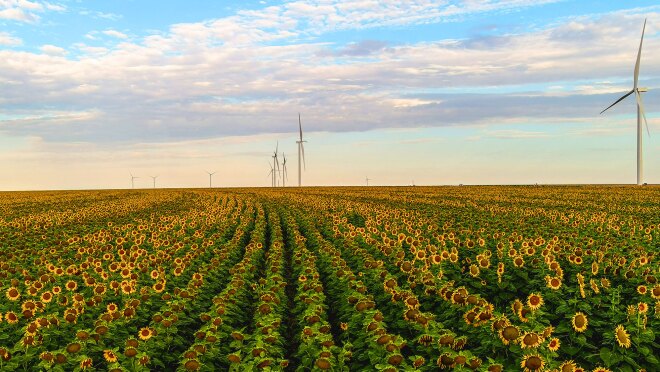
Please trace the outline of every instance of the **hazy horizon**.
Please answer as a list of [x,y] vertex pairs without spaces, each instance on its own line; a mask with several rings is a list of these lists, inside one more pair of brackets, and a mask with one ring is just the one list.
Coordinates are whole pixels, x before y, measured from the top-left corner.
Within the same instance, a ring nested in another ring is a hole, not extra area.
[[137,176],[135,188],[151,188],[153,175],[157,175],[157,187],[208,187],[207,170],[217,172],[212,180],[216,187],[270,186],[269,165],[277,141],[287,157],[288,185],[297,185],[297,135],[299,111],[305,134],[306,169],[303,173],[303,186],[361,186],[369,176],[371,185],[544,184],[631,184],[635,182],[636,118],[634,99],[629,98],[602,115],[598,113],[631,88],[636,55],[644,19],[648,19],[641,62],[640,86],[650,88],[643,96],[651,137],[644,133],[644,183],[660,184],[660,105],[660,7],[652,1],[639,1],[633,6],[618,2],[541,0],[363,2],[358,0],[272,1],[165,3],[148,0],[137,2],[25,1],[0,1],[0,190],[97,189],[131,188],[129,171]]

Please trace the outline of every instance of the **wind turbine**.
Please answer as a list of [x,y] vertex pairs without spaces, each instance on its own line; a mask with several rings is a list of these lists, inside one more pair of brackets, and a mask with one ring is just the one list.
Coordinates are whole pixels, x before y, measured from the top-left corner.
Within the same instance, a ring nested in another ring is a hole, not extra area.
[[306,167],[304,155],[304,147],[303,143],[308,142],[303,140],[303,134],[302,130],[300,112],[299,114],[299,140],[295,142],[298,144],[298,187],[301,187],[301,157],[302,159],[302,163],[306,170]]
[[268,177],[271,177],[271,187],[274,187],[274,171],[275,171],[272,164],[268,163],[270,168],[270,172],[268,173]]
[[280,168],[278,160],[278,152],[279,144],[277,141],[276,148],[276,149],[272,157],[273,157],[273,187],[277,187],[277,175],[280,171]]
[[217,172],[210,172],[206,171],[209,176],[209,188],[212,188],[212,176]]
[[131,176],[131,188],[134,189],[134,179],[138,179],[140,177],[133,176],[132,172],[129,171],[129,173]]
[[641,54],[644,35],[646,23],[646,19],[645,19],[634,71],[633,89],[620,98],[601,112],[601,114],[609,109],[635,92],[637,107],[637,185],[642,185],[643,172],[642,143],[643,134],[642,133],[642,117],[646,125],[647,133],[650,136],[641,93],[647,92],[648,88],[638,87],[638,81],[640,65]]
[[155,189],[156,178],[159,177],[158,175],[156,176],[149,176],[152,178],[153,182],[153,188]]
[[366,182],[366,185],[368,188],[369,184],[370,179],[371,180],[373,180],[367,177],[365,178]]
[[281,155],[283,156],[282,173],[282,186],[285,187],[285,181],[288,177],[287,174],[286,161],[286,157],[284,153]]

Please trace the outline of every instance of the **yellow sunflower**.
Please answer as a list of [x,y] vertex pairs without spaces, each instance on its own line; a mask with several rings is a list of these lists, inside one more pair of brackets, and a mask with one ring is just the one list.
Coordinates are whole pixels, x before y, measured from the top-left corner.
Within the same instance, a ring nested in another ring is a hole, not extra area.
[[7,289],[6,293],[6,297],[11,301],[17,301],[20,297],[20,293],[17,288],[13,287],[11,287]]
[[521,366],[524,372],[541,371],[543,370],[545,365],[544,361],[540,355],[534,354],[525,355],[521,362]]
[[648,304],[647,304],[643,302],[639,302],[637,306],[637,309],[639,313],[643,314],[647,313],[649,307]]
[[559,339],[555,337],[550,340],[548,345],[548,349],[552,351],[557,351],[559,348],[561,344]]
[[533,293],[528,296],[527,301],[528,306],[533,310],[537,310],[538,309],[544,304],[544,300],[542,296],[542,295],[534,293]]
[[547,287],[553,290],[557,290],[561,287],[562,283],[561,279],[557,277],[554,277],[546,276],[546,279]]
[[141,329],[140,330],[138,334],[138,335],[141,340],[147,340],[151,338],[154,334],[154,330],[150,328],[146,327],[145,327]]
[[572,360],[568,360],[570,361],[564,361],[559,367],[559,371],[564,372],[573,372],[577,371],[578,367],[576,363]]
[[509,345],[512,341],[514,344],[519,337],[520,335],[520,330],[516,327],[512,325],[508,325],[500,330],[499,333],[500,338],[504,345]]
[[521,348],[535,348],[539,346],[543,341],[543,340],[542,336],[536,333],[532,332],[526,332],[520,337],[519,341]]
[[586,315],[581,312],[578,312],[572,317],[571,322],[573,327],[576,332],[583,332],[587,329],[588,321]]
[[118,359],[116,354],[111,350],[104,350],[103,355],[105,359],[108,363],[113,363],[117,361]]
[[625,348],[630,348],[631,344],[630,336],[626,330],[623,326],[624,325],[618,325],[615,330],[615,338],[619,346]]

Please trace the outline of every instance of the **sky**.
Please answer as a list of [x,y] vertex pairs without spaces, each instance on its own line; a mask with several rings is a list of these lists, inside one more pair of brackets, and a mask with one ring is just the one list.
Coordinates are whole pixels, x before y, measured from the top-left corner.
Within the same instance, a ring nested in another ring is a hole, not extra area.
[[632,88],[634,67],[644,22],[647,18],[641,61],[640,84],[650,90],[643,94],[650,136],[643,130],[644,182],[660,183],[660,8],[656,1],[536,0],[380,0],[208,1],[102,0],[0,0],[0,190],[131,188],[131,172],[137,188],[153,187],[153,175],[158,187],[208,187],[208,171],[213,172],[214,187],[270,186],[269,169],[277,145],[280,161],[287,157],[287,186],[297,184],[298,149],[296,144],[299,112],[305,137],[305,163],[301,181],[305,186],[360,185],[390,185],[635,183],[636,177],[636,107],[633,95],[601,115],[601,111]]

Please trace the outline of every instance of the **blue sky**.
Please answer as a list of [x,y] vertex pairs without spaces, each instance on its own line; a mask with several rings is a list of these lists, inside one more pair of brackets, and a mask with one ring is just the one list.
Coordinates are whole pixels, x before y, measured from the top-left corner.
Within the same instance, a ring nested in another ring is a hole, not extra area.
[[[415,184],[632,183],[635,179],[635,103],[629,99],[603,115],[597,113],[631,88],[633,69],[643,20],[648,19],[639,81],[651,89],[644,96],[651,137],[644,135],[645,181],[660,184],[660,143],[653,134],[660,132],[658,83],[660,79],[660,7],[652,1],[629,2],[538,0],[440,1],[299,0],[295,1],[82,1],[0,0],[0,172],[0,190],[27,189],[117,188],[130,186],[129,171],[141,176],[138,187],[150,185],[149,175],[159,174],[161,187],[192,187],[205,185],[207,169],[219,171],[216,184],[226,186],[268,186],[268,158],[278,140],[291,165],[297,165],[295,138],[297,113],[301,111],[308,144],[304,185],[363,184],[366,176],[373,178],[372,184]],[[292,166],[288,184],[296,183]]]

